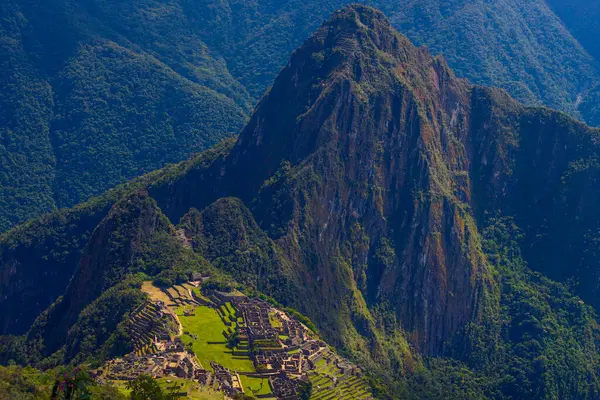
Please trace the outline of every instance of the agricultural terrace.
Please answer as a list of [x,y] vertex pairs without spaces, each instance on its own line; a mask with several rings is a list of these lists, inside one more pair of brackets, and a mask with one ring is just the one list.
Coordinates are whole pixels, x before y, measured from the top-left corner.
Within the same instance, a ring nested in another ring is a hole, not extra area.
[[309,379],[313,386],[310,400],[345,400],[372,399],[369,387],[364,380],[354,375],[344,374],[342,370],[336,366],[332,359],[336,355],[330,354],[328,358],[323,358],[315,364],[315,369],[309,373]]

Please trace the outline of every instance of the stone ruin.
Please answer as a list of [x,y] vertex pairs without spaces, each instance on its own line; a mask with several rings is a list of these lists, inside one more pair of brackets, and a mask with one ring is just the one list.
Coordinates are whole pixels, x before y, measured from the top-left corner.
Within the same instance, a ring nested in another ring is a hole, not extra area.
[[[235,315],[241,316],[242,320],[231,326],[235,329],[240,340],[244,341],[243,347],[249,354],[257,372],[251,376],[267,378],[277,399],[294,400],[299,399],[299,391],[303,381],[308,382],[308,373],[316,368],[317,363],[323,360],[329,365],[334,365],[342,376],[362,376],[361,370],[353,364],[337,356],[323,341],[315,340],[307,327],[286,313],[259,299],[255,299],[236,293],[214,292],[207,296],[215,303],[209,303],[210,306],[219,308],[229,302],[235,311]],[[141,344],[136,346],[136,351],[120,359],[109,361],[99,375],[103,375],[112,380],[131,380],[142,374],[147,374],[156,378],[171,376],[187,379],[192,379],[206,386],[217,388],[230,397],[245,392],[238,374],[213,361],[211,363],[212,371],[204,370],[194,354],[187,351],[180,338],[171,339],[173,327],[178,325],[173,314],[163,302],[144,303],[133,315],[130,321],[134,339]],[[183,315],[192,316],[194,311],[185,310]],[[196,340],[189,332],[182,332]],[[229,335],[233,331],[229,328]]]

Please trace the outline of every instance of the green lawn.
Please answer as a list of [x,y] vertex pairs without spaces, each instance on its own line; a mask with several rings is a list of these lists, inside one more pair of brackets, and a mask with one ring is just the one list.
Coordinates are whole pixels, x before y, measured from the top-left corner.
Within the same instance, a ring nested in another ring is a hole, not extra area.
[[208,298],[202,294],[200,288],[193,288],[193,292],[201,299],[207,302],[208,303],[212,303],[212,301]]
[[221,305],[219,309],[220,309],[221,314],[226,318],[229,316],[229,312],[228,308],[224,305]]
[[241,380],[246,394],[251,396],[256,395],[264,395],[272,393],[269,383],[268,379],[264,378],[259,378],[251,377],[240,375]]
[[237,371],[250,372],[254,372],[254,367],[249,357],[245,356],[233,356],[231,350],[226,347],[226,340],[222,333],[226,328],[216,311],[210,307],[202,306],[198,306],[195,310],[195,316],[185,317],[182,309],[176,310],[184,330],[189,332],[197,336],[198,340],[193,339],[187,335],[183,335],[182,339],[185,344],[193,342],[193,350],[202,364],[204,368],[210,368],[210,361],[214,361],[230,369]]
[[165,392],[176,383],[179,385],[184,384],[179,391],[188,393],[187,399],[198,400],[223,400],[223,393],[215,390],[211,388],[205,387],[197,383],[193,383],[189,380],[185,380],[172,377],[164,377],[157,380]]
[[281,322],[277,316],[275,312],[269,312],[269,318],[272,326],[277,329],[282,327],[282,323]]

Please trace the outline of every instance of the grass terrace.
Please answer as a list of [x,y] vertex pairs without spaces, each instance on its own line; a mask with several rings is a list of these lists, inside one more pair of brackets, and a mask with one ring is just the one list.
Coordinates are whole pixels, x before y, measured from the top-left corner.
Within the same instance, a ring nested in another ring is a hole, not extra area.
[[152,300],[158,300],[163,302],[167,304],[171,303],[171,299],[159,288],[150,281],[145,281],[142,285],[142,291],[148,294]]
[[272,392],[268,379],[264,378],[259,378],[244,376],[242,375],[240,376],[246,395],[252,396],[256,396],[260,395],[262,399],[275,399],[275,397],[262,397],[273,393]]
[[277,329],[282,327],[282,323],[278,317],[277,316],[276,312],[269,312],[269,319],[271,323],[272,327]]
[[214,302],[207,297],[203,295],[200,289],[201,288],[194,288],[193,291],[196,296],[208,304],[212,304]]
[[240,372],[255,372],[254,367],[252,362],[248,356],[233,355],[232,350],[227,347],[227,340],[224,334],[227,330],[227,326],[223,322],[216,310],[206,306],[196,306],[194,316],[184,316],[184,308],[178,308],[177,313],[184,330],[195,336],[199,339],[195,340],[190,336],[184,334],[182,337],[183,342],[187,344],[192,342],[192,348],[200,361],[205,368],[210,368],[210,361],[214,361],[222,365],[227,368]]
[[[327,364],[326,360],[320,360],[316,365],[316,370],[309,373],[309,378],[313,386],[311,400],[334,400],[341,399],[345,400],[366,399],[372,399],[370,389],[365,380],[351,375],[345,375],[341,374],[339,369],[332,364]],[[334,383],[334,378],[338,382]]]

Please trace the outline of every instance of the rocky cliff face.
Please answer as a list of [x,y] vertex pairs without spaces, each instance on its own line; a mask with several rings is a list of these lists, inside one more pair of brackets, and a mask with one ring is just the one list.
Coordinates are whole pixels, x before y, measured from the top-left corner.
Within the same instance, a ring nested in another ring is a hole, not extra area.
[[2,262],[0,292],[0,333],[22,334],[26,332],[35,318],[59,296],[63,293],[77,266],[81,252],[91,233],[110,208],[105,204],[52,214],[14,229],[9,233],[2,236],[2,244],[0,248],[0,255]]
[[[234,147],[223,180],[232,182],[232,192],[248,202],[258,193],[253,210],[262,227],[276,236],[308,283],[307,300],[331,290],[326,299],[331,307],[344,303],[350,310],[363,303],[391,302],[414,341],[426,354],[439,354],[443,343],[468,321],[481,318],[481,300],[491,289],[491,280],[479,248],[475,223],[469,213],[469,161],[463,141],[468,137],[470,115],[468,83],[455,78],[442,59],[431,57],[426,50],[416,48],[391,28],[380,13],[368,8],[356,6],[339,12],[293,55]],[[315,304],[305,304],[304,308],[329,321],[336,315]],[[359,249],[347,250],[354,240],[352,235],[358,235],[365,241]],[[334,320],[325,325],[337,329]]]
[[514,216],[516,224],[524,230],[526,237],[523,253],[530,266],[559,281],[576,277],[579,293],[588,302],[600,307],[597,241],[600,214],[596,206],[600,199],[598,158],[600,139],[599,132],[568,118],[563,114],[545,109],[522,108],[504,93],[492,89],[474,88],[472,97],[473,119],[471,136],[472,150],[472,165],[470,173],[473,180],[474,206],[478,219],[482,223],[485,212]]

